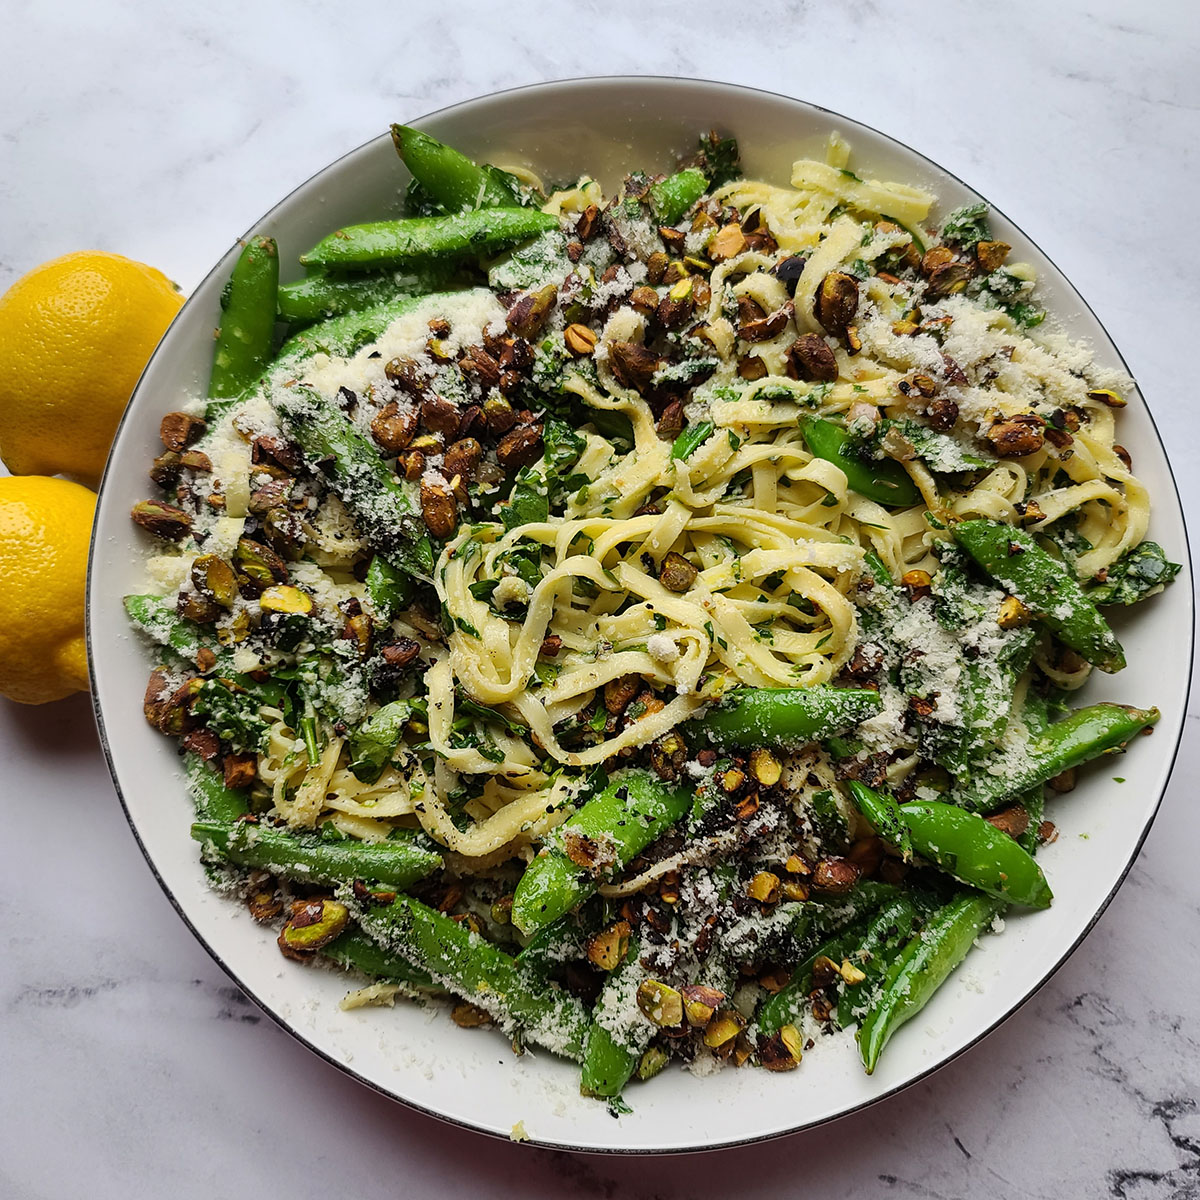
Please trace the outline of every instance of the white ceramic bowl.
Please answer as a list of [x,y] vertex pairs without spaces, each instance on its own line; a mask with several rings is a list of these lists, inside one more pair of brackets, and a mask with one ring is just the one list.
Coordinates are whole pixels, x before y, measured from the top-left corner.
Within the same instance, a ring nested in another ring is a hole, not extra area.
[[[132,504],[150,493],[145,471],[158,450],[158,419],[206,386],[220,291],[238,253],[234,245],[181,310],[141,379],[115,442],[101,490],[90,563],[88,628],[96,712],[114,780],[148,861],[180,914],[227,972],[281,1025],[333,1064],[400,1101],[475,1129],[506,1136],[518,1121],[537,1144],[602,1151],[677,1151],[742,1143],[812,1126],[876,1101],[930,1072],[971,1046],[1018,1008],[1060,965],[1096,921],[1130,867],[1163,795],[1184,721],[1193,632],[1190,566],[1170,589],[1119,623],[1130,666],[1117,677],[1092,680],[1085,696],[1162,707],[1162,722],[1124,758],[1089,771],[1077,792],[1052,807],[1062,835],[1041,856],[1057,898],[1048,913],[1010,915],[1004,936],[988,938],[924,1011],[894,1038],[875,1076],[864,1076],[850,1038],[829,1039],[792,1074],[728,1070],[704,1080],[674,1069],[629,1094],[634,1111],[615,1122],[602,1104],[579,1098],[576,1067],[535,1051],[516,1059],[499,1033],[464,1030],[413,1005],[341,1012],[345,978],[283,961],[269,932],[208,890],[188,831],[190,811],[173,743],[151,730],[140,713],[151,656],[126,626],[120,597],[141,589],[144,540],[127,517]],[[820,155],[831,128],[849,138],[859,172],[932,188],[943,211],[978,198],[964,184],[915,152],[858,123],[791,99],[728,85],[670,79],[618,78],[543,84],[463,103],[416,122],[421,128],[479,158],[529,164],[550,180],[590,172],[611,188],[631,167],[664,170],[711,125],[739,136],[746,173],[785,184],[794,158]],[[333,228],[394,213],[407,176],[384,133],[299,186],[246,234],[270,233],[280,243],[284,280],[300,274],[295,257]],[[1151,532],[1175,561],[1188,562],[1181,509],[1163,447],[1141,398],[1134,394],[1121,418],[1121,435],[1156,503]],[[1042,296],[1074,335],[1091,339],[1101,361],[1117,364],[1119,354],[1080,296],[1021,231],[997,212],[992,229],[1040,270]]]

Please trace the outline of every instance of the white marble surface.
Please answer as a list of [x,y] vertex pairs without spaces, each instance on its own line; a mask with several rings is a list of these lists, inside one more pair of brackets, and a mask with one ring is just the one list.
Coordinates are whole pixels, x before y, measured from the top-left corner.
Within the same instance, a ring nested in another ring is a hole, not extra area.
[[[1176,366],[1192,346],[1200,298],[1194,245],[1200,20],[1194,0],[967,3],[643,3],[583,0],[526,7],[444,0],[422,17],[393,2],[161,5],[139,2],[29,4],[0,2],[0,289],[37,262],[79,247],[109,248],[159,265],[188,289],[255,218],[316,168],[386,125],[492,89],[576,74],[643,72],[730,79],[811,99],[902,138],[970,181],[1022,224],[1088,297],[1137,374],[1173,456],[1190,513],[1200,515],[1195,388]],[[1128,881],[1087,941],[1040,994],[981,1046],[901,1096],[819,1132],[714,1156],[634,1161],[558,1154],[494,1143],[408,1112],[345,1078],[263,1020],[194,942],[158,888],[127,829],[97,747],[85,697],[35,711],[0,701],[0,939],[0,1196],[22,1198],[362,1194],[669,1198],[688,1196],[1179,1197],[1200,1195],[1200,971],[1196,739],[1187,737],[1162,812]]]

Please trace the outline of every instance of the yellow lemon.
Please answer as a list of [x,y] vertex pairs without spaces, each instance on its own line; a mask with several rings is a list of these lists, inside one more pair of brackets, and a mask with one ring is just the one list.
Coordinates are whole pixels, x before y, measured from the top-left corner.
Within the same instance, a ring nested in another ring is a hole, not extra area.
[[142,370],[184,300],[166,277],[154,268],[113,253],[87,251],[69,254],[39,266],[17,281],[0,299],[0,457],[13,474],[66,474],[97,483],[118,423]]
[[0,693],[21,703],[40,704],[89,688],[84,632],[85,579],[89,541],[96,500],[91,490],[67,480],[37,476],[0,477]]

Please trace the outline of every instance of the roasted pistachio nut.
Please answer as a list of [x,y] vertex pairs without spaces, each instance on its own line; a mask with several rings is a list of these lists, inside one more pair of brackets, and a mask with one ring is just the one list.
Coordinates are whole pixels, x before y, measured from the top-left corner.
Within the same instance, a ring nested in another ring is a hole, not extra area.
[[1044,431],[1045,427],[1041,418],[1031,413],[1023,413],[996,421],[984,436],[1001,458],[1013,458],[1027,456],[1042,449],[1045,438]]
[[915,602],[932,594],[932,578],[928,572],[918,569],[904,573],[901,579],[901,583],[911,601]]
[[541,425],[521,425],[511,429],[501,437],[496,447],[496,456],[499,463],[505,470],[511,472],[530,465],[542,456],[543,448],[543,435]]
[[962,291],[971,277],[971,269],[967,263],[957,261],[945,263],[935,268],[929,277],[925,292],[928,296],[939,297]]
[[391,383],[415,397],[419,397],[425,391],[427,384],[423,371],[416,359],[409,357],[396,357],[389,360],[384,367],[385,376]]
[[451,1011],[451,1018],[454,1023],[461,1028],[476,1028],[492,1024],[492,1018],[489,1013],[477,1006],[464,1002],[458,1002]]
[[660,1047],[652,1046],[643,1053],[636,1069],[637,1078],[643,1082],[652,1078],[665,1068],[669,1060],[669,1054]]
[[826,275],[817,292],[814,302],[814,314],[817,320],[826,331],[835,336],[841,336],[855,317],[859,299],[859,289],[857,280],[848,274],[834,271]]
[[220,605],[210,597],[196,590],[185,590],[180,592],[176,602],[176,613],[188,620],[201,624],[208,624],[216,620],[222,610]]
[[492,396],[485,400],[482,406],[482,410],[489,432],[496,436],[500,435],[513,428],[517,421],[517,415],[510,402],[502,397]]
[[783,332],[794,313],[794,306],[790,300],[784,306],[759,319],[742,323],[739,327],[739,336],[744,340],[751,342],[765,341]]
[[216,631],[218,641],[222,646],[234,645],[243,641],[248,637],[250,630],[250,618],[245,609],[240,609],[228,615],[226,619],[218,624]]
[[370,429],[374,439],[386,455],[395,455],[408,446],[417,429],[418,417],[416,409],[410,404],[401,405],[394,400],[389,402],[372,419]]
[[855,964],[848,959],[844,959],[839,967],[839,973],[843,981],[849,985],[856,985],[862,983],[866,978],[866,974]]
[[263,589],[288,580],[288,569],[283,559],[269,547],[247,538],[241,538],[238,543],[233,558],[233,563],[238,575],[240,583],[244,588],[248,582],[252,588]]
[[608,681],[604,687],[604,705],[606,710],[613,715],[621,714],[637,694],[641,687],[641,677],[635,674],[628,674]]
[[160,422],[160,437],[167,450],[181,453],[202,436],[206,429],[205,420],[179,411],[166,414]]
[[759,871],[747,884],[747,895],[752,899],[764,904],[775,904],[780,898],[780,880],[779,876],[769,871]]
[[782,775],[782,762],[767,748],[756,748],[751,752],[749,762],[751,773],[761,786],[770,787],[775,786],[779,781]]
[[272,921],[282,912],[283,902],[278,892],[273,886],[262,885],[250,893],[247,899],[247,906],[253,918],[260,923],[266,923]]
[[309,594],[296,587],[288,585],[273,585],[264,590],[259,599],[260,607],[265,611],[294,615],[309,615],[313,610],[313,600]]
[[804,381],[823,382],[835,382],[838,376],[838,364],[834,352],[820,335],[815,333],[804,333],[787,350],[787,369],[790,376]]
[[579,323],[571,323],[564,331],[564,341],[567,349],[574,357],[586,357],[592,354],[597,343],[597,334],[587,326]]
[[791,1070],[798,1066],[802,1060],[803,1038],[796,1026],[789,1024],[783,1026],[773,1035],[759,1044],[759,1062],[765,1068],[776,1072]]
[[[989,815],[985,819],[996,828],[1014,838],[1020,837],[1028,828],[1030,821],[1028,810],[1022,804],[1015,804],[997,812]],[[1049,782],[1054,787],[1054,779]]]
[[746,1027],[746,1019],[738,1010],[726,1008],[720,1011],[713,1016],[706,1026],[703,1037],[704,1044],[712,1049],[719,1049],[733,1042]]
[[171,489],[178,480],[181,464],[181,455],[173,451],[166,451],[153,461],[151,469],[148,473],[151,480],[165,490]]
[[193,523],[191,515],[182,509],[160,501],[144,500],[134,505],[131,511],[132,519],[153,535],[166,540],[181,541],[190,533]]
[[191,580],[193,585],[201,594],[214,601],[223,608],[231,608],[238,598],[239,592],[234,569],[227,561],[215,554],[204,554],[194,560],[191,569]]
[[698,576],[698,570],[687,558],[675,551],[670,551],[663,559],[659,573],[659,580],[666,589],[678,593],[684,593],[694,584]]
[[652,1023],[660,1028],[678,1026],[683,1020],[684,1015],[682,994],[678,990],[658,980],[646,979],[639,984],[636,995],[636,1001],[639,1009]]
[[723,261],[734,257],[746,251],[747,245],[745,234],[740,225],[735,222],[720,228],[709,240],[706,253],[715,261]]
[[558,290],[554,284],[548,285],[519,297],[509,310],[506,320],[508,328],[514,335],[528,339],[536,337],[545,326],[557,300]]
[[627,957],[630,943],[631,927],[629,921],[619,920],[588,938],[586,945],[586,956],[591,963],[601,970],[608,972],[615,970]]
[[609,347],[609,360],[614,375],[622,385],[636,391],[641,391],[649,386],[654,375],[662,364],[662,359],[639,342],[614,342]]
[[664,735],[651,745],[650,752],[651,767],[663,779],[672,780],[678,777],[687,759],[688,746],[682,735],[675,730]]
[[727,998],[725,993],[706,985],[690,984],[679,989],[683,999],[684,1014],[689,1025],[695,1028],[702,1028],[708,1025],[713,1016]]
[[1001,241],[979,241],[975,247],[975,254],[981,268],[987,272],[993,272],[1001,266],[1011,249],[1010,245]]
[[475,345],[467,348],[459,359],[458,366],[463,375],[474,381],[486,392],[498,385],[500,380],[501,368],[496,359],[481,345]]
[[249,511],[257,515],[264,514],[273,508],[285,505],[290,495],[294,480],[288,477],[281,479],[273,479],[255,490],[251,495],[248,504]]
[[483,447],[474,437],[464,437],[452,444],[445,453],[443,465],[444,472],[451,477],[456,475],[468,479],[473,478],[475,470],[483,456]]
[[423,479],[420,488],[420,499],[422,515],[430,533],[442,540],[450,538],[454,533],[458,523],[457,503],[449,488],[441,484],[427,481]]
[[852,889],[862,874],[857,865],[844,858],[822,858],[815,866],[812,877],[812,889],[825,894],[844,894]]
[[1000,604],[997,616],[997,624],[1004,629],[1013,629],[1030,624],[1035,618],[1035,614],[1022,603],[1016,596],[1008,595],[1003,598]]
[[291,915],[279,934],[278,945],[285,956],[303,959],[332,942],[345,929],[349,919],[349,912],[346,906],[338,901],[330,899],[312,899],[293,902]]

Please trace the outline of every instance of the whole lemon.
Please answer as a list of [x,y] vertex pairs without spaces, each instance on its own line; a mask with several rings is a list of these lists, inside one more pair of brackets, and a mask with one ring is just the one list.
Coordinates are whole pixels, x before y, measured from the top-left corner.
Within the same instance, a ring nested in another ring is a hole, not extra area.
[[21,703],[40,704],[89,688],[84,631],[85,584],[88,549],[96,497],[89,489],[67,480],[37,476],[0,477],[0,693]]
[[0,297],[0,457],[13,474],[73,475],[94,485],[98,480],[119,421],[144,365],[184,300],[169,280],[156,269],[116,254],[88,250],[66,255],[31,270]]

